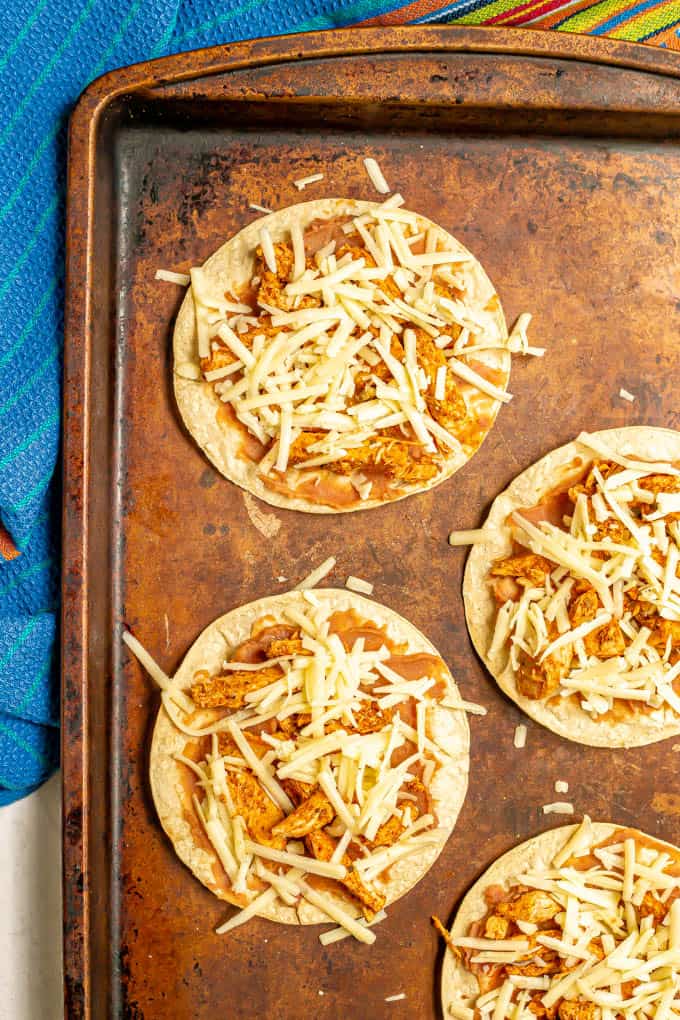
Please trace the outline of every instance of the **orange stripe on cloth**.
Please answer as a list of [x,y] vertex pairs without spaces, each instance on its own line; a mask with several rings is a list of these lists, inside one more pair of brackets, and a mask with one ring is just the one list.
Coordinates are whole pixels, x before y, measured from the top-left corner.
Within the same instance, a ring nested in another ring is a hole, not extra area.
[[10,561],[18,557],[20,554],[16,548],[9,534],[4,527],[0,524],[0,556],[6,561]]
[[646,43],[657,46],[662,46],[666,48],[680,52],[680,24],[674,26],[670,26],[653,35],[645,40]]
[[384,13],[357,23],[357,27],[384,26],[393,26],[400,25],[437,12],[447,5],[443,0],[415,0],[398,9]]

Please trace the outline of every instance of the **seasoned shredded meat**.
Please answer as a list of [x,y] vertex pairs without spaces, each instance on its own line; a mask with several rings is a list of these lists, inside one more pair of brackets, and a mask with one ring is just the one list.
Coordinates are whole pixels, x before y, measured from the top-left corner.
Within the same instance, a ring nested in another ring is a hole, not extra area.
[[640,480],[640,486],[645,490],[657,494],[661,492],[672,493],[680,492],[680,477],[668,475],[651,475]]
[[[630,531],[618,519],[610,517],[597,525],[594,537],[594,541],[601,541],[607,539],[616,544],[630,545],[632,537]],[[601,551],[598,555],[606,558],[607,552]]]
[[203,708],[213,708],[218,707],[239,708],[245,705],[245,695],[267,686],[283,675],[277,665],[256,671],[236,670],[225,675],[197,679],[191,687],[191,697],[197,706]]
[[550,920],[558,914],[562,908],[549,894],[539,890],[533,890],[522,893],[508,902],[500,903],[497,907],[497,914],[511,921],[523,921],[538,924]]
[[623,654],[625,647],[625,639],[617,620],[611,620],[610,622],[586,635],[584,639],[585,650],[588,655],[594,655],[600,658],[610,658]]
[[659,618],[656,621],[654,629],[649,639],[650,644],[654,645],[664,650],[670,638],[672,648],[680,647],[680,621],[673,621]]
[[595,461],[589,470],[584,480],[572,486],[568,490],[568,494],[572,502],[576,502],[577,496],[581,493],[591,496],[597,491],[597,484],[593,470],[596,466],[604,480],[612,475],[623,470],[620,466],[612,462],[606,461]]
[[256,257],[254,275],[260,279],[257,295],[258,304],[272,306],[287,311],[297,308],[318,307],[321,303],[319,298],[312,295],[305,295],[301,297],[290,296],[285,291],[285,287],[291,279],[294,261],[294,257],[292,247],[285,243],[275,243],[274,246],[277,274],[272,273],[267,266],[260,245],[256,249]]
[[598,595],[593,588],[589,589],[576,596],[572,601],[569,608],[569,617],[573,627],[575,627],[596,617],[600,606]]
[[[379,471],[391,479],[407,485],[434,477],[439,469],[439,465],[431,456],[423,453],[419,444],[378,435],[371,440],[371,444],[349,449],[342,459],[325,465],[329,471],[342,475],[349,475],[357,471]],[[314,451],[309,451],[309,447],[323,438],[325,434],[320,432],[302,431],[291,445],[289,456],[289,465],[294,466],[315,456]]]
[[[218,753],[222,756],[228,755],[236,757],[242,757],[240,752],[232,738],[228,733],[223,732],[218,734]],[[272,748],[261,737],[246,730],[243,735],[253,752],[260,758],[264,756]]]
[[310,797],[314,790],[313,785],[289,778],[281,780],[282,787],[294,804],[299,805]]
[[282,819],[283,815],[280,809],[266,794],[253,774],[247,771],[239,772],[228,770],[226,774],[227,787],[232,798],[236,814],[243,817],[250,836],[255,842],[278,849],[285,848],[285,838],[271,834],[272,827]]
[[367,734],[379,731],[388,724],[394,714],[394,709],[382,710],[376,701],[364,701],[359,709],[353,712],[356,727],[349,727],[341,723],[327,725],[327,733],[333,728],[343,728],[351,732],[356,732],[360,734]]
[[508,918],[496,915],[491,915],[486,921],[484,931],[484,937],[492,939],[505,939],[510,929],[511,923]]
[[432,338],[423,329],[416,329],[417,359],[427,376],[429,385],[425,395],[426,404],[431,415],[441,426],[450,431],[467,418],[467,407],[453,375],[449,370],[446,375],[445,394],[443,400],[437,400],[434,395],[437,371],[439,367],[446,366],[446,358],[442,350],[437,347]]
[[559,1006],[558,1014],[559,1020],[599,1020],[600,1014],[598,1006],[592,1003],[573,1001],[575,1000],[563,1000]]
[[[346,878],[339,880],[341,883],[360,904],[365,917],[370,921],[382,909],[385,903],[385,896],[379,893],[363,882],[352,868],[352,859],[346,854],[342,862],[349,869]],[[306,846],[317,860],[328,861],[330,860],[337,844],[334,839],[321,829],[306,836]]]
[[663,902],[650,891],[647,891],[644,896],[641,904],[639,910],[641,917],[652,916],[654,919],[654,925],[656,926],[662,923],[666,916],[670,907],[670,902]]
[[489,573],[493,576],[516,578],[519,582],[529,586],[534,585],[543,585],[546,575],[552,571],[552,564],[545,558],[539,555],[531,553],[525,553],[504,558],[493,565]]
[[[388,821],[384,823],[378,828],[374,840],[369,842],[370,849],[376,849],[380,847],[385,847],[393,845],[400,837],[405,830],[405,828],[401,821],[396,816],[392,816]],[[414,809],[412,816],[412,820],[414,820],[418,811]]]
[[204,373],[210,371],[226,367],[238,360],[229,348],[221,346],[212,351],[209,357],[205,357],[200,359],[201,368]]
[[274,835],[282,835],[288,838],[299,838],[325,826],[331,822],[335,816],[335,811],[323,791],[317,790],[284,819],[273,827],[272,831]]
[[312,653],[302,648],[302,639],[298,637],[292,638],[273,640],[268,648],[268,656],[273,659],[279,657],[291,655],[310,655]]
[[538,993],[532,997],[528,1005],[529,1011],[541,1020],[556,1020],[557,1017],[558,1005],[546,1008],[540,1000],[540,996],[544,993]]
[[556,692],[562,679],[568,674],[572,657],[572,646],[569,644],[556,650],[549,655],[540,663],[524,653],[521,653],[516,679],[517,687],[520,694],[533,700],[543,699]]

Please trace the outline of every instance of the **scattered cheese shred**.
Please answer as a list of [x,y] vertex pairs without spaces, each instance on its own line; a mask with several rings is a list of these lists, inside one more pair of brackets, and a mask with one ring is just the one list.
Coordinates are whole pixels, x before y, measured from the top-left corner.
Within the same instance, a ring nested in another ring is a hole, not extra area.
[[378,193],[383,194],[388,194],[391,190],[376,160],[371,157],[366,157],[363,162],[367,173],[373,185]]
[[[319,940],[322,945],[326,946],[345,939],[353,934],[343,927],[339,927],[319,934]],[[370,922],[362,918],[358,918],[357,922],[363,926],[368,927],[372,927],[377,924],[386,919],[387,914],[384,910],[380,910]]]
[[554,788],[556,793],[567,793],[569,789],[569,783],[565,781],[561,780],[556,780],[554,784]]
[[520,724],[515,727],[513,743],[515,748],[520,749],[524,748],[526,746],[527,730],[527,726],[524,724]]
[[384,1002],[388,1003],[406,1000],[406,993],[402,992],[402,993],[395,994],[384,998]]
[[480,543],[488,539],[488,533],[483,529],[472,529],[468,530],[453,531],[449,534],[448,541],[451,546],[461,546]]
[[180,286],[188,286],[191,282],[191,278],[189,274],[160,269],[156,271],[155,278],[157,280],[176,284]]
[[296,585],[294,590],[303,590],[313,588],[333,570],[336,564],[336,557],[330,556],[324,561],[308,575]]
[[370,596],[373,592],[374,588],[373,584],[353,575],[349,575],[346,580],[345,587],[350,590]]
[[623,388],[619,389],[619,397],[623,399],[628,402],[634,402],[636,398],[634,394]]
[[453,357],[448,360],[449,367],[453,373],[457,375],[494,399],[506,404],[512,400],[512,395],[506,391],[489,382],[482,376],[460,360]]
[[303,191],[308,185],[324,180],[324,173],[316,173],[293,181],[294,185],[298,190]]
[[542,810],[544,814],[565,814],[563,815],[573,814],[574,810],[573,804],[567,802],[559,801],[543,805]]

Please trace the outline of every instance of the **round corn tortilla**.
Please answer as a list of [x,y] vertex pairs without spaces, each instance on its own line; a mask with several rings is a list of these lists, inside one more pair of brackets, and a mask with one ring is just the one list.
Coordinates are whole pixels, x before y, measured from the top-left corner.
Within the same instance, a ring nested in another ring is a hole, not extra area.
[[[220,899],[243,906],[223,879],[217,879],[214,869],[219,863],[214,851],[197,845],[189,819],[195,814],[183,780],[188,772],[187,766],[175,760],[191,739],[179,731],[161,706],[153,733],[150,756],[150,777],[152,794],[161,824],[180,858],[203,884]],[[429,790],[439,827],[445,831],[440,842],[423,846],[419,855],[397,861],[390,868],[389,881],[381,889],[386,895],[388,905],[403,895],[425,875],[439,855],[453,829],[467,790],[469,763],[469,726],[464,712],[434,704],[429,714],[430,733],[451,757],[452,763],[438,767]],[[175,676],[182,689],[189,689],[196,670],[205,669],[212,674],[218,672],[226,655],[249,637],[253,623],[265,617],[280,618],[286,607],[309,608],[298,590],[254,601],[219,617],[202,632],[188,651]],[[404,654],[425,653],[439,656],[437,650],[419,630],[394,611],[360,595],[340,589],[314,589],[314,595],[321,603],[330,604],[334,612],[354,609],[361,617],[385,630],[389,638],[407,646]],[[305,901],[296,909],[279,902],[262,910],[259,915],[278,922],[292,924],[328,923],[329,917]],[[449,672],[450,684],[449,696],[458,696],[457,688]],[[201,727],[201,717],[197,716],[191,726]],[[347,900],[337,897],[338,904],[347,908]]]
[[[178,407],[187,429],[212,463],[225,477],[271,505],[312,513],[338,513],[367,509],[394,501],[379,498],[362,500],[348,506],[336,507],[313,502],[302,496],[288,496],[265,485],[255,463],[239,453],[243,440],[239,426],[217,420],[217,412],[224,406],[211,385],[200,378],[193,297],[189,289],[178,314],[174,332],[174,389]],[[298,204],[260,218],[245,227],[207,259],[202,267],[211,281],[225,291],[236,294],[251,281],[260,230],[266,226],[274,243],[290,240],[290,224],[297,221],[304,230],[313,221],[360,215],[378,207],[378,203],[345,199],[323,199]],[[502,402],[475,391],[473,399],[465,398],[474,413],[476,404],[489,419],[488,427],[481,431],[478,441],[443,456],[442,468],[435,477],[425,482],[404,487],[397,499],[432,488],[451,476],[470,459],[492,426]],[[472,260],[464,266],[470,297],[483,306],[497,294],[481,265],[454,237],[425,217],[419,216],[423,231],[433,227],[453,250],[469,254]],[[501,389],[506,389],[509,380],[511,355],[506,349],[475,352],[476,360],[502,373]],[[501,305],[498,300],[493,315],[498,341],[506,340],[507,329]],[[293,485],[298,475],[302,480],[312,477],[309,471],[298,472],[288,469],[286,479]]]
[[[512,552],[511,533],[505,522],[512,512],[539,504],[544,495],[559,488],[579,470],[579,460],[585,468],[596,457],[588,448],[576,440],[551,452],[519,475],[494,502],[484,525],[485,540],[473,546],[468,557],[464,578],[463,591],[466,617],[470,635],[478,654],[502,690],[532,719],[565,738],[591,746],[614,747],[629,747],[646,745],[680,733],[680,717],[663,720],[641,713],[629,719],[617,721],[596,721],[569,699],[553,698],[549,703],[528,698],[519,693],[506,648],[491,659],[488,652],[494,630],[497,607],[487,576],[492,563]],[[641,460],[661,462],[680,462],[680,432],[664,428],[641,426],[604,430],[592,433],[617,454]]]
[[[473,922],[483,917],[489,909],[484,896],[486,889],[493,885],[507,885],[517,873],[547,867],[553,858],[579,826],[567,825],[543,833],[515,847],[496,860],[475,883],[463,899],[457,912],[450,933],[453,938],[464,936]],[[472,1007],[480,992],[476,977],[447,949],[442,967],[441,990],[442,1009],[445,1017],[450,1017],[449,1005]],[[624,827],[613,823],[593,822],[592,827],[594,841],[600,843]],[[654,837],[646,836],[676,855],[680,853],[678,848]]]

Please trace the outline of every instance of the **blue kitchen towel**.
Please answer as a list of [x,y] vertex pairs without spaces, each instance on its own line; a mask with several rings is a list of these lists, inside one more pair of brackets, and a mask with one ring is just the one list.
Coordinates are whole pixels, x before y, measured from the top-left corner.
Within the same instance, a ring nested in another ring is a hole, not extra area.
[[57,650],[60,385],[62,365],[64,215],[67,120],[75,100],[87,84],[106,70],[165,54],[252,37],[348,24],[404,5],[372,0],[249,0],[218,3],[211,0],[19,0],[11,4],[3,0],[3,51],[0,55],[0,95],[4,112],[0,129],[0,527],[0,803],[9,803],[39,785],[58,764],[58,654]]

